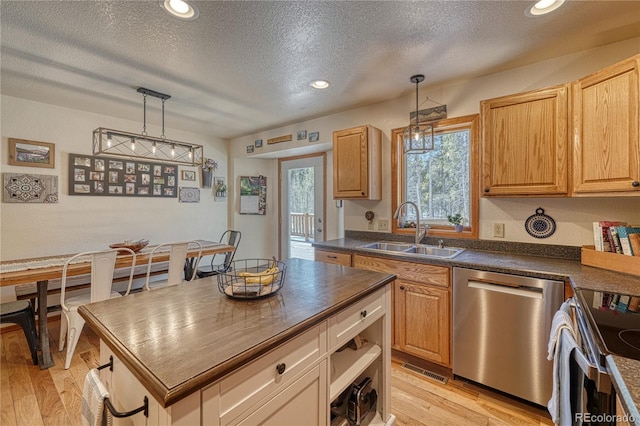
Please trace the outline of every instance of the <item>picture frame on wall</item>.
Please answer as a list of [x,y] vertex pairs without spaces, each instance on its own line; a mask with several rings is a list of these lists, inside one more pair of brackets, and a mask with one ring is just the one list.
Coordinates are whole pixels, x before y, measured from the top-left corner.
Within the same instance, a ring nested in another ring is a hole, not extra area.
[[319,132],[310,132],[309,135],[309,142],[317,142],[319,139]]
[[255,140],[255,147],[257,148],[261,148],[263,145],[263,141],[262,139],[259,139]]
[[303,140],[307,138],[307,131],[305,130],[301,130],[297,132],[297,140]]
[[8,165],[47,168],[55,168],[55,143],[26,140],[21,139],[9,138],[9,156]]
[[254,146],[252,145],[250,145],[246,147],[246,152],[249,153],[253,153],[254,151]]
[[196,179],[196,175],[195,171],[189,170],[182,170],[182,180],[189,181],[195,181]]

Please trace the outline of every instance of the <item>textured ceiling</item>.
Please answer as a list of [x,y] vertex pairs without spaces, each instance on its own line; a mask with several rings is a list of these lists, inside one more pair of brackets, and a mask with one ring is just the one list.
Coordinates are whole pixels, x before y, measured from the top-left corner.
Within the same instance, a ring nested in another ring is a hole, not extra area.
[[[640,1],[569,1],[549,17],[527,18],[524,12],[530,1],[442,1],[394,2],[322,1],[295,2],[273,1],[198,1],[199,19],[181,22],[164,11],[157,1],[2,1],[0,6],[1,88],[3,94],[141,121],[143,97],[134,90],[141,86],[173,96],[166,103],[166,126],[226,138],[231,138],[397,97],[415,90],[408,77],[416,73],[426,74],[428,86],[475,77],[614,42],[640,36]],[[148,103],[148,122],[160,124],[160,101],[152,98]],[[309,82],[321,78],[331,81],[331,87],[321,92],[310,87]]]

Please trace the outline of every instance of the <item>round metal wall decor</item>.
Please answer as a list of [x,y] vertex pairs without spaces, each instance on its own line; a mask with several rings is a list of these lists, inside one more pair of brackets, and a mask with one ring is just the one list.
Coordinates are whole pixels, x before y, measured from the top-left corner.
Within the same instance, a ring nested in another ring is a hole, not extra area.
[[525,228],[528,233],[532,236],[536,238],[546,238],[550,236],[554,233],[556,229],[556,225],[554,219],[544,213],[544,209],[538,208],[535,214],[527,218],[525,222]]

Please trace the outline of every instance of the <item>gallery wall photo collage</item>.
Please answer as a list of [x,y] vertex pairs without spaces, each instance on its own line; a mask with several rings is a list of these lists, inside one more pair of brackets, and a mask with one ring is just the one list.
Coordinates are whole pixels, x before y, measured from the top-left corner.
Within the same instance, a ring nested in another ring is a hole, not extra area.
[[106,157],[73,154],[69,154],[69,195],[99,196],[124,196],[177,198],[178,167],[175,165]]

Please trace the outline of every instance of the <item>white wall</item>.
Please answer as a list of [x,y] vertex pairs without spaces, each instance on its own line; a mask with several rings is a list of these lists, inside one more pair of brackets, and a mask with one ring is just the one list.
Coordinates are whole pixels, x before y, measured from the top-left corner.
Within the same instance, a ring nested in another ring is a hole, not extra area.
[[[250,161],[257,157],[286,157],[316,149],[320,151],[331,149],[332,131],[368,124],[381,128],[383,134],[383,189],[381,201],[344,201],[344,218],[332,199],[332,185],[328,185],[327,216],[327,240],[343,236],[343,230],[367,230],[367,221],[363,214],[368,210],[373,210],[377,218],[391,218],[391,189],[390,134],[392,129],[407,126],[409,112],[414,109],[414,93],[397,99],[231,140],[229,155],[235,162]],[[505,240],[512,241],[579,246],[592,243],[592,222],[603,219],[622,220],[640,224],[640,197],[611,197],[586,199],[568,198],[540,198],[482,199],[480,205],[480,239],[492,239],[493,222],[505,223]],[[486,99],[571,82],[640,52],[640,37],[630,40],[467,81],[463,81],[441,87],[420,86],[420,99],[428,98],[447,105],[449,118],[479,113],[479,101]],[[527,235],[523,223],[539,206],[558,223],[556,233],[548,239],[537,239]],[[255,236],[264,235],[265,241],[274,238],[268,245],[277,245],[277,235],[261,222],[242,221],[247,228],[242,230]],[[320,131],[320,140],[316,143],[295,140],[297,130]],[[277,160],[262,160],[256,167],[256,173],[266,174],[277,167]],[[267,139],[289,134],[293,134],[293,141],[267,145]],[[253,154],[246,154],[245,146],[253,144],[255,139],[264,139],[264,148],[257,148]],[[329,154],[326,167],[330,176],[332,168],[332,158]],[[273,217],[272,227],[277,227],[277,218]],[[421,108],[435,105],[427,102]],[[232,214],[237,217],[237,209]]]
[[[0,228],[1,232],[0,259],[4,260],[72,253],[87,250],[107,248],[109,244],[128,239],[147,238],[153,243],[190,239],[217,239],[227,227],[227,202],[214,202],[212,189],[201,188],[201,203],[179,203],[177,198],[108,197],[90,196],[68,196],[68,153],[92,155],[92,131],[100,126],[137,133],[141,132],[143,122],[124,120],[7,96],[1,96],[2,146],[0,151],[2,171],[58,176],[59,202],[55,204],[32,204],[2,203],[0,209]],[[7,166],[8,151],[8,138],[15,138],[55,143],[55,169]],[[222,140],[168,128],[165,132],[170,139],[204,145],[204,157],[216,159],[220,166],[214,176],[227,176],[227,143]],[[161,135],[160,127],[146,125],[149,135]],[[179,179],[178,186],[198,187],[200,182],[185,182]],[[180,166],[178,170],[196,170],[199,177],[199,169]]]

